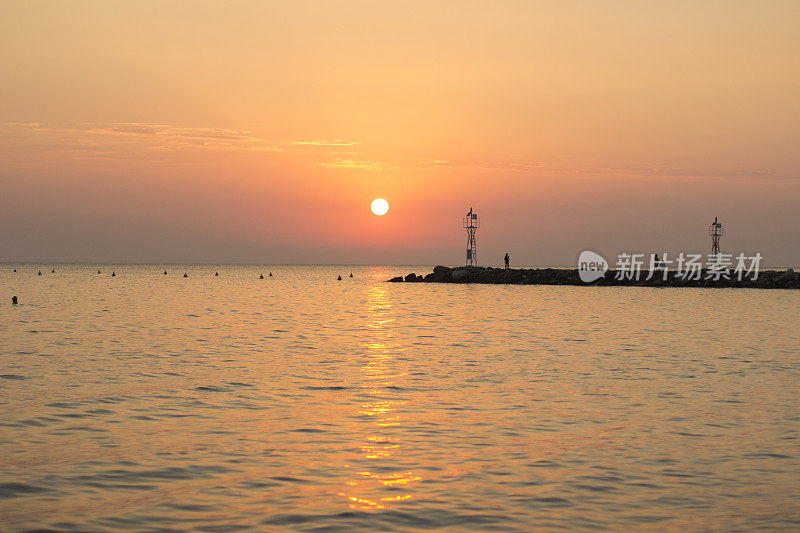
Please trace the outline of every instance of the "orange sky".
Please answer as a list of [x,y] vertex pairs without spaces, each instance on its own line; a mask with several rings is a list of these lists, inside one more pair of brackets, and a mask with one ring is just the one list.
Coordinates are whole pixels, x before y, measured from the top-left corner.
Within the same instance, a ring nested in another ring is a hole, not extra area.
[[[648,2],[541,1],[491,2],[10,2],[0,1],[0,260],[295,262],[322,263],[460,263],[466,243],[460,217],[472,205],[483,219],[478,242],[480,263],[499,264],[508,250],[514,263],[570,265],[586,247],[612,256],[621,251],[708,251],[706,229],[716,215],[726,224],[723,252],[761,252],[769,264],[800,264],[800,97],[800,3],[793,1]],[[388,216],[371,216],[369,202],[380,195],[391,202]]]

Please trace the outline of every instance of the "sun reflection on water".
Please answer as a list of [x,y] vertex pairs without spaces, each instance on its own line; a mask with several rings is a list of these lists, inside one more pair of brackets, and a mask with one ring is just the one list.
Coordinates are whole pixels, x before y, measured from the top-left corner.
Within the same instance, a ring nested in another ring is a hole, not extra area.
[[393,504],[413,500],[413,494],[408,490],[409,485],[421,479],[415,472],[400,467],[399,455],[402,451],[401,442],[396,435],[403,421],[401,411],[407,407],[407,401],[398,396],[407,372],[405,365],[398,357],[398,348],[393,342],[391,307],[385,287],[375,286],[370,289],[368,296],[369,319],[367,326],[373,333],[373,340],[365,346],[365,359],[359,370],[361,387],[354,399],[354,415],[360,427],[361,442],[357,445],[362,455],[344,467],[355,470],[353,478],[346,482],[347,490],[339,494],[347,499],[348,508],[360,510],[389,510]]

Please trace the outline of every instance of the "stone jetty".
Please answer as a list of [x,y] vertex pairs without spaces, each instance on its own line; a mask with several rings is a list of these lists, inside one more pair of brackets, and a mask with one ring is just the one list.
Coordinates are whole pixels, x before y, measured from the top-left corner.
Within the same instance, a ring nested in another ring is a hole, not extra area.
[[672,271],[655,270],[650,276],[650,271],[642,270],[637,278],[629,279],[630,272],[623,272],[624,276],[618,275],[617,271],[609,270],[596,280],[587,283],[581,280],[578,269],[539,268],[535,269],[508,269],[488,267],[456,267],[436,266],[431,273],[424,275],[410,274],[393,278],[389,282],[475,283],[482,284],[551,285],[604,286],[673,287],[746,288],[781,289],[800,289],[800,275],[791,269],[784,271],[767,270],[758,272],[757,277],[752,274],[743,275],[741,281],[733,270],[729,271],[727,278],[723,275],[716,279],[718,272],[711,272],[704,269],[700,271],[699,279],[694,279],[697,275],[683,277]]

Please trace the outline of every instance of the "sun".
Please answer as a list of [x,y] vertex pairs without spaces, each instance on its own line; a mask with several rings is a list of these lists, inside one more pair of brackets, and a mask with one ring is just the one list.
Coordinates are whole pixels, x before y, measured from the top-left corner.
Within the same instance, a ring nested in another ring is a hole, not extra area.
[[389,208],[389,203],[385,199],[381,198],[376,198],[371,204],[371,210],[375,215],[382,216],[388,212]]

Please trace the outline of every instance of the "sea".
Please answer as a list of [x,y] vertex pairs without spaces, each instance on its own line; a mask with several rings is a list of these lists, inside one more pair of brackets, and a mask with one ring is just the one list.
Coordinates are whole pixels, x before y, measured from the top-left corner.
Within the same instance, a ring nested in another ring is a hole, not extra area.
[[388,266],[0,264],[0,531],[200,531],[768,531],[800,531],[800,292],[749,289],[472,285],[385,282],[396,275],[429,273],[434,265]]

